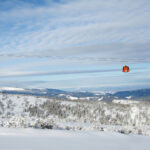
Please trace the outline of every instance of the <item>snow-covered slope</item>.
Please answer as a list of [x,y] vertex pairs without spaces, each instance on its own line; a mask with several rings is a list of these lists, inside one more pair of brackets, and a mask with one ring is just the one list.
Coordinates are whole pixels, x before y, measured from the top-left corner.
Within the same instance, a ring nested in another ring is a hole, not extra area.
[[[146,102],[130,103],[132,102],[126,103],[119,103],[98,101],[78,100],[58,100],[54,98],[50,98],[40,97],[34,96],[20,95],[0,94],[0,126],[7,127],[21,127],[25,128],[29,127],[40,128],[57,128],[71,130],[87,130],[116,131],[122,133],[132,133],[150,135],[149,129],[150,125],[150,103]],[[65,124],[69,122],[71,124]]]
[[122,99],[124,100],[122,100],[118,99],[120,100],[116,99],[118,100],[115,99],[111,102],[121,104],[127,104],[125,105],[130,104],[136,104],[141,103],[139,101],[127,100]]
[[119,134],[111,132],[99,132],[83,131],[73,132],[75,131],[54,130],[44,130],[38,129],[40,130],[30,129],[12,129],[0,128],[0,149],[3,150],[92,150],[90,149],[97,150],[149,150],[150,146],[150,137],[146,136],[140,136],[134,135],[126,136],[128,135]]
[[0,87],[0,91],[24,91],[26,89],[21,88],[9,87]]

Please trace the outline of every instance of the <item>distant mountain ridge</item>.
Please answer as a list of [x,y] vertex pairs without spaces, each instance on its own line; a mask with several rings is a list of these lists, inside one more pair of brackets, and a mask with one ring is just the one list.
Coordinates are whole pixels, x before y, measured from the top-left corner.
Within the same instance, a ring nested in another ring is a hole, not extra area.
[[133,99],[143,98],[150,97],[150,89],[140,89],[138,90],[124,91],[120,91],[113,94],[113,96],[115,96],[121,98],[126,98],[130,96],[131,96],[132,100]]
[[55,98],[66,99],[81,99],[98,100],[102,100],[111,101],[115,99],[124,99],[124,100],[128,99],[137,100],[143,100],[150,101],[150,89],[142,89],[136,90],[124,91],[120,91],[113,93],[109,92],[111,93],[100,92],[102,93],[96,92],[70,92],[57,89],[47,89],[49,88],[41,89],[26,89],[20,88],[7,87],[3,88],[0,88],[0,93],[13,94],[31,95],[39,96],[43,96]]
[[58,89],[47,89],[49,88],[41,89],[27,89],[15,88],[11,88],[7,87],[9,88],[0,88],[0,93],[16,94],[21,94],[30,95],[45,96],[51,96],[61,94],[66,94],[66,92]]

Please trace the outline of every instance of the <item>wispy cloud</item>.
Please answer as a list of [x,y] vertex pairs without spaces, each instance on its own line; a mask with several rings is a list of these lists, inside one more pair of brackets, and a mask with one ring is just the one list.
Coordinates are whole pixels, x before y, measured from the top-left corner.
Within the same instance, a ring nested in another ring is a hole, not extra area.
[[29,53],[25,52],[17,52],[11,53],[13,52],[0,53],[0,57],[3,58],[9,59],[14,58],[38,58],[39,60],[45,58],[51,60],[51,62],[55,62],[55,63],[59,62],[64,63],[68,62],[83,63],[102,63],[104,62],[109,64],[110,63],[119,63],[117,62],[124,63],[145,63],[145,62],[149,63],[150,61],[149,57],[150,53],[149,48],[150,50],[150,44],[149,42],[147,43],[139,43],[135,44],[135,43],[130,44],[124,43],[104,44],[90,45],[86,46],[74,47],[62,49],[56,49],[38,50],[30,51]]
[[14,73],[10,72],[12,73],[7,73],[7,72],[0,75],[0,78],[17,77],[33,76],[44,76],[49,75],[47,76],[56,75],[61,75],[76,74],[86,74],[91,73],[89,74],[94,73],[98,73],[109,72],[116,71],[120,71],[120,69],[112,69],[106,70],[106,69],[104,70],[74,70],[70,71],[72,70],[65,71],[49,72],[16,72]]
[[[148,18],[150,14],[149,9],[150,6],[146,3],[148,1],[142,1],[132,2],[128,0],[123,2],[123,0],[118,3],[116,0],[107,2],[103,0],[99,0],[89,1],[81,0],[83,1],[72,1],[68,3],[64,4],[58,4],[45,6],[29,7],[23,3],[20,8],[16,7],[8,11],[2,11],[0,18],[3,18],[2,22],[5,24],[9,21],[11,25],[8,35],[5,40],[9,40],[9,44],[5,45],[6,41],[2,40],[2,44],[3,49],[19,51],[26,51],[37,50],[50,49],[64,48],[78,46],[82,45],[99,44],[107,43],[107,44],[119,42],[139,43],[144,42],[149,42],[149,28],[150,22]],[[144,5],[144,7],[141,6]]]
[[[125,0],[114,0],[110,1],[102,0],[70,0],[55,1],[51,0],[37,1],[35,4],[35,1],[13,0],[0,1],[0,60],[2,68],[1,71],[1,77],[7,76],[11,77],[19,75],[25,76],[31,76],[55,75],[59,74],[63,75],[68,74],[78,74],[82,73],[87,74],[96,71],[105,73],[109,70],[113,75],[113,71],[126,63],[130,64],[145,63],[141,68],[145,66],[145,64],[150,62],[149,56],[150,54],[150,19],[149,21],[150,13],[150,2],[147,0],[139,0],[135,1]],[[101,65],[107,65],[109,69],[105,70]],[[98,69],[100,64],[103,69]],[[75,67],[72,72],[72,67]],[[91,83],[87,81],[89,84],[89,87]]]

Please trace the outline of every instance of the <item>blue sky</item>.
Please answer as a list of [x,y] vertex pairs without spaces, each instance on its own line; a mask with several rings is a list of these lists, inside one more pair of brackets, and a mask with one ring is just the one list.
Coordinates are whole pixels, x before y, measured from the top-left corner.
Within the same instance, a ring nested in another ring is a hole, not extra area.
[[[150,0],[132,0],[78,0],[0,0],[0,86],[2,87],[6,86],[30,88],[42,88],[75,89],[106,90],[121,90],[145,88],[149,88],[150,74],[150,25]],[[121,70],[123,65],[129,65],[131,69],[131,72],[127,74],[122,73]]]

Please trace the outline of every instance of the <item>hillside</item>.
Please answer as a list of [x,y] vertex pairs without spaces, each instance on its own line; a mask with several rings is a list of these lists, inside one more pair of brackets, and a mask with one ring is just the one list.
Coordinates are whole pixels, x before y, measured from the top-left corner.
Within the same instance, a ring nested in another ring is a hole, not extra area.
[[124,101],[118,100],[113,100],[112,102],[96,101],[91,101],[86,99],[81,101],[82,100],[59,100],[55,98],[47,98],[35,96],[19,95],[4,94],[0,94],[0,126],[5,127],[38,128],[58,129],[77,130],[90,130],[107,131],[107,130],[120,132],[121,133],[134,133],[139,134],[150,135],[149,129],[150,123],[150,102],[143,102],[128,100]]
[[17,95],[15,94],[22,95],[26,95],[41,96],[51,98],[55,98],[63,100],[71,100],[76,99],[81,100],[85,99],[94,101],[101,100],[107,101],[111,101],[115,99],[121,99],[128,100],[130,99],[140,101],[150,101],[150,89],[144,89],[125,91],[120,91],[114,92],[108,91],[110,92],[99,91],[95,92],[97,91],[90,92],[84,91],[76,92],[78,91],[69,92],[71,91],[65,91],[57,89],[50,89],[46,88],[42,89],[28,89],[9,87],[3,87],[5,88],[0,88],[0,93],[5,94],[12,94]]

